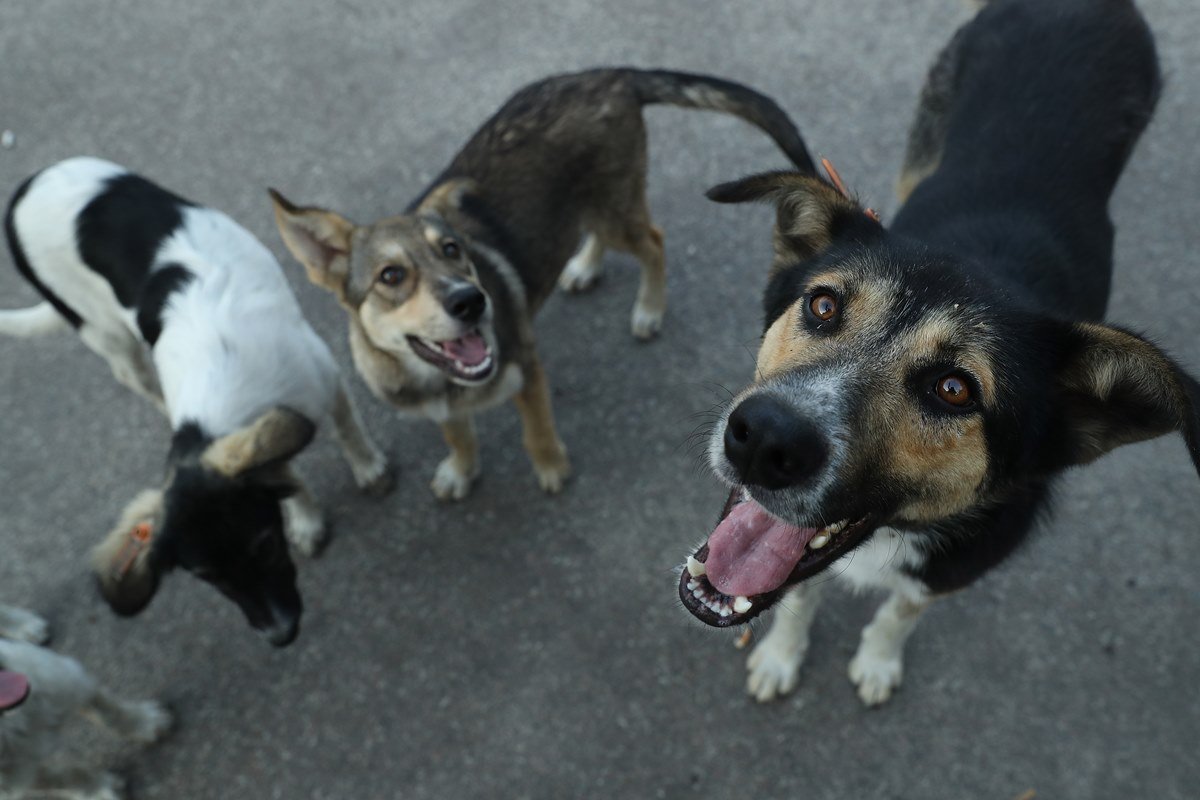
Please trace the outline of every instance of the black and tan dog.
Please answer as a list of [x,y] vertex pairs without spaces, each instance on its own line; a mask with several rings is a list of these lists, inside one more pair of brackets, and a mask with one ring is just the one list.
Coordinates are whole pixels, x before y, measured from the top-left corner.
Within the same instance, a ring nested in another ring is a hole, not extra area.
[[375,394],[403,410],[424,415],[440,423],[451,453],[438,467],[432,489],[441,498],[464,498],[479,470],[472,413],[514,396],[524,424],[524,442],[543,490],[558,492],[569,470],[566,450],[555,431],[547,383],[535,350],[531,319],[558,283],[566,290],[584,290],[598,278],[605,247],[631,253],[642,263],[641,283],[632,318],[633,335],[646,340],[659,331],[665,307],[665,268],[662,232],[652,223],[645,196],[647,149],[642,107],[653,102],[728,112],[763,128],[800,169],[814,168],[795,127],[774,102],[749,88],[711,77],[663,71],[602,69],[548,78],[518,91],[468,142],[443,173],[405,213],[361,227],[334,212],[297,207],[273,191],[277,222],[287,247],[306,268],[310,281],[332,292],[350,315],[350,342],[356,367]]
[[893,592],[864,632],[849,674],[867,705],[883,702],[900,682],[903,643],[931,598],[966,586],[1007,557],[1028,536],[1056,474],[1127,444],[1180,430],[1200,470],[1200,387],[1154,345],[1134,333],[1100,323],[1109,294],[1113,240],[1108,199],[1156,103],[1161,81],[1153,38],[1131,0],[993,0],[953,38],[932,69],[912,132],[900,193],[908,198],[887,230],[841,191],[810,172],[762,174],[712,189],[717,202],[773,201],[776,206],[775,255],[764,300],[765,326],[755,382],[731,401],[711,439],[710,461],[718,476],[733,488],[720,522],[680,575],[680,595],[691,613],[715,627],[743,624],[780,600],[785,609],[749,659],[749,691],[763,701],[795,687],[823,573]]

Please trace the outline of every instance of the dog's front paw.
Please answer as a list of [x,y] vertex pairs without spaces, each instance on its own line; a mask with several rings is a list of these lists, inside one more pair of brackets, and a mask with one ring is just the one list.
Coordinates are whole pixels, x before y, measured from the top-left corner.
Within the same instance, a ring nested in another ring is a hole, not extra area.
[[362,493],[370,497],[383,497],[392,491],[396,483],[396,473],[382,456],[368,468],[361,470],[356,470],[354,474],[356,485]]
[[555,494],[561,491],[571,471],[569,459],[565,447],[560,442],[557,453],[553,457],[540,459],[534,462],[534,470],[542,490],[551,494]]
[[8,619],[4,630],[0,634],[12,639],[39,645],[45,644],[50,638],[50,628],[48,622],[39,616],[23,609],[10,608],[5,612]]
[[767,702],[792,692],[798,684],[800,670],[805,656],[805,648],[784,647],[776,643],[769,635],[756,646],[747,659],[747,692],[760,702]]
[[437,467],[431,486],[432,490],[437,498],[441,500],[462,500],[469,494],[473,482],[478,473],[478,467],[472,470],[464,471],[458,465],[454,456],[447,456]]
[[326,543],[327,530],[323,516],[319,512],[285,504],[285,533],[288,540],[301,555],[310,558],[318,554]]
[[871,707],[881,705],[889,699],[894,689],[900,686],[902,679],[902,661],[900,657],[890,658],[883,657],[860,650],[850,662],[848,670],[849,679],[858,687],[859,697],[866,706]]
[[633,310],[631,325],[633,335],[640,340],[646,341],[655,337],[661,330],[664,313],[664,309],[653,309],[645,307],[639,304]]
[[133,704],[135,716],[134,722],[129,732],[129,739],[140,744],[149,744],[159,741],[171,728],[173,724],[173,715],[166,707],[156,701],[143,701]]

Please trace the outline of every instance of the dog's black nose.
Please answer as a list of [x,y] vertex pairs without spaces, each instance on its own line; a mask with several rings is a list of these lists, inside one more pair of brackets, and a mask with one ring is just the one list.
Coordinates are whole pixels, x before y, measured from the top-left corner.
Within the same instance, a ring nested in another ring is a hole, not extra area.
[[828,459],[828,444],[815,426],[779,399],[759,394],[747,398],[729,415],[724,437],[725,453],[744,484],[771,489],[778,489],[802,484],[819,471]]
[[469,324],[478,321],[486,307],[486,297],[480,289],[472,284],[453,289],[444,299],[443,306],[452,317]]

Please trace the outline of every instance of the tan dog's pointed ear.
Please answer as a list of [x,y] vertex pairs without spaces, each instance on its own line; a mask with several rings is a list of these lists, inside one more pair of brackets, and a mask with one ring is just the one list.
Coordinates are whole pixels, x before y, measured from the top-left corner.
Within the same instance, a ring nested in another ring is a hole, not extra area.
[[233,478],[255,469],[278,466],[291,459],[310,443],[316,432],[316,425],[302,414],[286,407],[280,406],[271,409],[247,426],[224,436],[210,444],[201,457],[201,464],[227,477]]
[[285,244],[294,257],[304,266],[311,282],[334,293],[340,300],[345,301],[345,284],[349,271],[349,260],[355,224],[337,213],[314,207],[297,207],[274,189],[268,189],[274,208],[276,223]]
[[829,183],[814,175],[783,171],[758,174],[714,187],[706,193],[708,198],[718,203],[775,202],[777,215],[774,239],[775,256],[771,272],[791,264],[813,257],[828,247],[841,235],[853,231],[872,234],[882,232],[883,228],[866,210]]
[[1052,435],[1062,438],[1051,447],[1052,469],[1087,463],[1122,445],[1142,441],[1173,432],[1182,432],[1195,468],[1200,474],[1200,385],[1156,346],[1138,335],[1113,327],[1088,322],[1071,325],[1062,335],[1062,353],[1056,377],[1059,394],[1055,404],[1059,418]]

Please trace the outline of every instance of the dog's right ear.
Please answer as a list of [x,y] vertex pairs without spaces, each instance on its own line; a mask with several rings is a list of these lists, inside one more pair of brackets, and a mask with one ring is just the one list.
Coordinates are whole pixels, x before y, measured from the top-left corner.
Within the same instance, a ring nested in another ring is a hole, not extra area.
[[334,293],[340,301],[345,299],[345,284],[349,271],[349,261],[355,224],[334,212],[314,207],[297,207],[275,189],[268,189],[274,208],[276,223],[285,244],[294,257],[304,266],[311,282]]
[[721,203],[772,202],[776,205],[777,217],[774,238],[775,255],[772,267],[772,274],[785,266],[811,258],[830,246],[839,236],[854,235],[861,239],[870,238],[883,232],[883,227],[867,210],[834,186],[814,175],[797,172],[779,171],[758,174],[714,187],[705,194],[709,199]]
[[163,559],[154,557],[153,549],[162,538],[163,508],[163,492],[156,490],[146,490],[137,495],[124,509],[116,526],[92,552],[92,562],[100,593],[114,612],[122,616],[131,616],[139,613],[150,603],[158,588],[163,568]]

